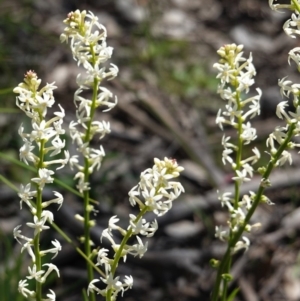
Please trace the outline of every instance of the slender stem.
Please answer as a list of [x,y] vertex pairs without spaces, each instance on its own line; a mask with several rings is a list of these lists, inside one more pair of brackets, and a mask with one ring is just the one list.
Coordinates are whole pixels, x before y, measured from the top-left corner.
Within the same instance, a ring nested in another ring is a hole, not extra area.
[[297,0],[292,0],[294,7],[295,5],[295,11],[296,9],[299,14],[300,10],[300,6]]
[[[105,273],[96,266],[93,261],[88,258],[85,254],[63,230],[57,225],[53,222],[52,221],[51,225],[66,241],[72,245],[75,249],[89,264],[93,266],[93,267],[98,273],[104,277],[105,277]],[[0,176],[0,181],[2,181],[4,183],[14,191],[19,193],[19,189],[11,182],[1,175]]]
[[[85,190],[83,194],[84,202],[84,248],[86,256],[90,259],[91,256],[90,231],[91,226],[90,221],[90,217],[91,207],[90,203],[89,190]],[[99,86],[99,80],[96,78],[94,78],[93,89],[93,93],[91,109],[86,131],[85,136],[84,142],[89,143],[91,139],[91,131],[92,123],[96,108],[96,103]],[[90,167],[88,158],[84,158],[84,182],[89,184],[89,167]],[[88,282],[91,282],[94,278],[93,267],[87,260],[87,268]],[[94,291],[89,294],[89,300],[92,301],[96,300]],[[95,56],[94,51],[92,45],[90,48],[93,57],[93,61],[95,60]]]
[[104,277],[105,277],[105,273],[97,267],[91,259],[86,256],[86,255],[74,242],[62,229],[53,222],[51,225],[68,243],[72,244],[72,245],[75,249],[88,263],[91,266],[101,275]]
[[[85,253],[87,258],[90,259],[91,255],[90,232],[90,227],[91,229],[90,222],[90,214],[89,195],[89,191],[85,191],[84,194],[84,247]],[[94,278],[93,267],[87,260],[87,268],[88,282],[91,282]],[[95,299],[95,294],[91,293],[89,296],[90,301],[94,301]]]
[[[40,233],[37,233],[35,237],[34,238],[34,251],[36,259],[36,262],[35,262],[37,269],[37,271],[40,271],[42,268],[42,263],[40,253]],[[41,301],[42,299],[42,283],[41,283],[38,281],[36,281],[36,299],[37,301]],[[40,203],[41,195],[42,195],[41,190],[42,189],[38,188],[37,192],[37,216],[39,220],[41,215],[39,208],[38,210],[38,204]]]
[[[235,166],[235,171],[240,170],[242,157],[243,145],[242,133],[243,129],[242,127],[243,123],[242,115],[238,115],[237,118],[237,134],[238,138],[236,155]],[[239,181],[235,181],[235,189],[234,204],[234,209],[238,209],[239,205],[238,204],[240,197],[240,188],[241,184]],[[235,85],[236,93],[237,112],[242,112],[242,101],[240,97],[240,92],[237,91],[238,83],[237,81]],[[223,279],[222,301],[226,301],[227,295],[228,283],[229,283],[228,279]],[[224,269],[222,270],[222,274],[227,274],[230,272],[231,266],[231,259],[229,259],[224,265]],[[229,239],[233,239],[232,238],[234,234],[232,230],[230,228]]]
[[[114,277],[120,258],[121,259],[123,252],[124,249],[128,240],[132,235],[132,228],[130,227],[123,239],[115,255],[114,260],[112,265],[111,270],[112,277]],[[146,205],[140,212],[136,218],[134,222],[135,223],[137,223],[148,210],[149,209]],[[106,296],[106,301],[111,301],[111,299],[112,289],[109,289]]]
[[[26,164],[16,159],[1,152],[0,153],[0,158],[1,158],[8,161],[29,171],[36,172],[36,169],[32,166]],[[76,195],[82,198],[83,196],[80,192],[71,187],[62,181],[58,179],[54,178],[54,183],[57,184],[63,188]],[[0,180],[6,184],[7,182],[8,183],[7,179],[0,175]],[[11,183],[6,185],[10,186],[13,190],[18,191],[19,191],[16,187],[11,185],[14,185]],[[98,204],[99,203],[95,200],[91,198],[89,198],[90,203]]]
[[17,192],[19,192],[19,190],[15,185],[2,175],[0,173],[0,181],[2,181],[2,182],[13,190]]
[[[235,170],[239,170],[240,169],[242,157],[243,141],[241,137],[242,135],[242,127],[243,121],[241,116],[238,116],[237,119],[238,123],[237,127],[238,135],[238,141],[236,159],[236,165]],[[240,196],[240,183],[239,181],[235,181],[235,192],[234,209],[237,209]],[[242,110],[240,95],[240,94],[237,90],[236,93],[236,100],[238,107],[237,111],[241,112]]]
[[[226,278],[224,278],[223,281],[223,285],[222,296],[221,300],[224,301],[228,300],[227,299],[228,283],[229,285],[230,280],[229,280]],[[225,270],[223,274],[229,274],[229,273],[231,266],[232,261],[232,257],[229,257],[229,259],[225,268]]]
[[[42,261],[40,253],[40,233],[37,233],[34,238],[34,251],[36,259],[35,263],[38,271],[42,270]],[[36,215],[39,221],[41,219],[42,209],[42,189],[37,183],[37,187],[36,208]],[[37,175],[39,170],[39,169],[43,167],[44,153],[45,141],[41,139],[40,143],[39,158],[39,162],[37,168]],[[42,283],[38,281],[36,281],[36,299],[37,301],[41,301],[42,299]]]

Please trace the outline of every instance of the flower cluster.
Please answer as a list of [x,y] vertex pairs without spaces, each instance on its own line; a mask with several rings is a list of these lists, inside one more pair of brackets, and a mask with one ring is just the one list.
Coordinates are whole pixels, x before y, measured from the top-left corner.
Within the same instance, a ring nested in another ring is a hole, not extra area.
[[273,2],[278,0],[269,0],[269,4],[271,9],[276,11],[280,9],[288,9],[292,11],[291,19],[289,19],[284,23],[283,28],[286,34],[292,38],[296,38],[297,37],[295,36],[300,34],[300,4],[299,0],[293,0],[289,1],[292,3],[288,4],[283,4],[279,3],[275,4]]
[[[147,211],[153,211],[156,215],[161,216],[168,212],[172,206],[172,201],[177,198],[184,190],[180,182],[169,181],[170,179],[178,177],[183,169],[184,168],[178,165],[175,159],[171,159],[165,158],[164,160],[154,159],[155,166],[142,172],[139,184],[131,189],[129,193],[129,200],[131,205],[133,206],[137,203],[140,209],[141,210],[147,207]],[[144,202],[140,199],[143,198]]]
[[[217,52],[221,58],[214,66],[219,72],[217,76],[220,80],[218,91],[222,99],[226,100],[225,111],[219,110],[217,115],[216,122],[223,131],[223,125],[229,125],[236,129],[238,133],[238,140],[236,144],[230,142],[231,137],[223,135],[222,144],[224,148],[222,155],[223,164],[229,163],[236,174],[232,179],[236,184],[237,187],[243,183],[251,180],[254,171],[253,166],[260,158],[260,153],[257,148],[253,148],[253,154],[247,158],[242,158],[242,152],[243,146],[249,144],[256,139],[256,129],[253,128],[249,120],[260,114],[260,107],[261,89],[256,89],[259,94],[242,100],[243,95],[248,93],[250,87],[254,84],[255,68],[252,62],[252,55],[247,59],[243,56],[242,45],[231,44],[221,47]],[[216,236],[222,240],[228,240],[230,231],[236,232],[244,222],[245,218],[245,214],[251,207],[253,196],[246,196],[239,202],[239,195],[232,199],[229,192],[219,196],[222,204],[227,206],[230,213],[229,229],[225,230],[220,227],[216,227]],[[250,241],[244,236],[243,241],[237,242],[233,252],[243,247],[247,249]],[[236,160],[233,159],[235,153]]]
[[[128,254],[136,256],[142,257],[147,250],[147,243],[144,244],[140,236],[152,237],[158,228],[157,221],[148,222],[143,217],[146,212],[151,211],[160,216],[166,213],[171,209],[173,201],[180,196],[184,189],[180,182],[170,181],[174,178],[178,177],[183,168],[177,164],[176,160],[165,158],[164,160],[154,159],[154,166],[142,172],[139,184],[131,189],[129,193],[129,201],[132,206],[138,205],[140,211],[137,216],[129,214],[129,225],[127,229],[122,228],[116,224],[119,220],[116,216],[110,218],[107,229],[103,231],[101,239],[105,237],[111,242],[112,248],[115,253],[114,258],[108,258],[108,249],[102,248],[98,251],[97,265],[104,266],[105,273],[105,277],[101,277],[90,282],[88,289],[88,293],[95,292],[104,296],[111,295],[106,299],[111,300],[115,300],[119,292],[123,293],[126,290],[132,287],[133,281],[132,276],[125,276],[124,281],[120,281],[120,276],[115,277],[115,273],[118,263],[121,258],[125,261]],[[118,230],[123,237],[121,244],[118,244],[114,241],[112,231]],[[128,239],[134,235],[135,235],[138,243],[131,245],[127,244]],[[105,288],[100,290],[94,283],[101,281],[105,284]]]
[[[250,191],[250,193],[240,197],[240,186],[243,182],[251,180],[253,173],[253,164],[257,162],[260,156],[257,149],[253,148],[254,155],[243,160],[242,146],[248,144],[256,138],[256,130],[252,128],[250,122],[245,123],[247,118],[252,118],[259,114],[259,100],[262,93],[257,89],[258,95],[241,101],[241,92],[247,94],[250,86],[254,83],[253,77],[255,73],[251,55],[248,59],[242,57],[242,46],[232,45],[222,46],[218,53],[222,58],[215,66],[219,72],[218,76],[220,80],[219,93],[224,100],[228,101],[225,112],[219,111],[216,122],[223,129],[224,124],[233,126],[237,131],[237,144],[230,143],[230,137],[223,137],[222,142],[224,147],[223,156],[223,164],[230,163],[235,173],[233,179],[235,183],[235,192],[234,196],[227,192],[218,195],[222,205],[228,208],[230,215],[228,223],[229,229],[225,229],[217,226],[215,236],[229,244],[222,259],[218,264],[218,272],[212,296],[213,301],[219,300],[220,294],[222,300],[227,298],[228,279],[224,276],[229,275],[231,266],[230,257],[240,249],[248,249],[250,243],[248,238],[243,236],[244,232],[250,232],[253,227],[259,227],[260,223],[250,225],[250,220],[258,205],[262,202],[272,205],[273,203],[263,194],[266,187],[271,186],[270,175],[273,169],[286,163],[292,163],[292,154],[288,151],[300,145],[292,141],[293,137],[300,135],[300,85],[284,78],[278,81],[282,97],[288,99],[277,104],[276,117],[286,120],[286,125],[277,127],[269,136],[266,142],[270,159],[266,166],[259,167],[258,172],[263,176],[256,193]],[[300,9],[300,0],[291,0],[289,4],[274,4],[274,0],[269,0],[269,4],[273,10],[284,9],[289,9],[293,11],[291,19],[284,23],[284,32],[293,38],[300,33],[299,21]],[[300,48],[296,47],[289,52],[288,62],[294,61],[300,72]],[[294,108],[293,112],[287,110],[291,96],[293,100]],[[223,285],[222,294],[220,291]],[[235,155],[235,159],[231,158]]]
[[[61,159],[53,159],[52,157],[60,154],[65,145],[65,140],[62,140],[60,136],[66,132],[62,127],[63,119],[65,115],[63,108],[59,105],[60,111],[54,113],[54,117],[46,121],[47,108],[52,107],[55,101],[53,96],[54,84],[48,84],[39,90],[41,81],[33,71],[28,71],[25,76],[24,82],[19,84],[13,91],[18,94],[16,102],[17,106],[31,119],[31,125],[32,129],[28,132],[24,132],[24,128],[22,124],[19,129],[19,133],[24,143],[20,150],[20,159],[27,164],[32,163],[36,168],[37,172],[36,177],[32,178],[30,183],[21,186],[18,194],[20,198],[20,208],[25,203],[28,207],[33,215],[33,221],[25,224],[34,230],[32,238],[22,235],[19,224],[14,230],[14,236],[22,246],[21,253],[26,249],[32,260],[32,267],[28,267],[29,275],[26,279],[19,282],[19,291],[26,297],[35,297],[41,301],[41,296],[37,296],[38,292],[31,291],[25,287],[28,287],[27,279],[35,279],[35,281],[41,284],[45,282],[47,277],[52,271],[56,271],[59,277],[59,272],[56,266],[50,263],[44,263],[42,266],[41,257],[48,253],[52,253],[54,258],[61,249],[60,243],[56,240],[52,242],[53,248],[46,250],[40,250],[39,243],[39,237],[41,232],[49,228],[48,223],[53,223],[53,215],[51,211],[45,209],[51,204],[55,203],[61,206],[63,202],[63,197],[59,192],[54,191],[55,198],[42,202],[42,194],[45,184],[53,182],[54,171],[48,169],[48,165],[57,164],[61,165],[57,169],[63,168],[68,163],[69,157],[68,151],[64,151],[65,158]],[[51,289],[49,294],[47,294],[47,298],[42,300],[47,300],[51,301],[55,300],[55,294]],[[34,184],[35,188],[32,190],[31,185]],[[33,151],[37,148],[36,152]]]
[[[276,127],[273,133],[270,134],[267,140],[267,145],[270,149],[269,153],[271,157],[271,159],[275,166],[282,166],[287,162],[292,165],[292,157],[288,149],[293,149],[296,147],[300,147],[300,145],[290,140],[293,136],[299,136],[300,132],[300,84],[291,81],[284,77],[278,81],[281,96],[287,100],[280,102],[277,106],[276,114],[278,118],[286,120],[286,125]],[[287,35],[293,38],[300,34],[300,5],[299,1],[291,1],[291,5],[283,4],[273,4],[273,0],[269,1],[270,6],[273,10],[277,10],[281,8],[291,9],[293,12],[290,19],[286,21],[283,27],[284,30]],[[289,64],[293,61],[296,63],[298,71],[300,72],[300,48],[297,47],[289,51],[288,60]],[[293,102],[294,112],[286,110],[289,108],[289,100],[292,96]],[[278,157],[277,153],[280,148],[285,148]]]
[[[100,86],[103,79],[111,80],[118,74],[118,67],[111,63],[108,72],[104,65],[111,57],[113,51],[113,47],[108,47],[106,43],[107,32],[105,27],[98,22],[98,18],[90,12],[75,10],[77,11],[69,13],[68,17],[64,22],[67,26],[61,36],[61,42],[70,41],[70,46],[75,60],[87,70],[85,76],[79,74],[77,78],[77,83],[79,87],[75,93],[74,100],[76,108],[77,121],[72,121],[69,127],[71,138],[78,146],[77,150],[81,153],[88,165],[88,174],[93,173],[94,169],[99,169],[105,153],[101,145],[98,149],[91,148],[89,143],[95,135],[99,135],[99,139],[103,138],[107,133],[110,133],[110,123],[103,121],[94,121],[93,118],[96,108],[100,107],[107,111],[111,110],[117,103],[117,98],[107,89]],[[78,155],[73,155],[70,160],[71,168],[76,167],[78,171],[75,177],[78,181],[77,189],[82,193],[90,189],[90,185],[84,172],[84,167],[80,164]],[[91,99],[82,96],[83,92],[90,89],[94,91]],[[80,124],[82,130],[78,129]]]
[[[69,43],[74,59],[86,70],[85,75],[78,74],[77,79],[77,83],[79,87],[76,91],[74,97],[74,101],[76,108],[76,121],[71,121],[69,126],[70,136],[77,146],[77,150],[82,156],[74,155],[70,158],[70,163],[71,169],[75,168],[77,170],[74,179],[78,180],[76,187],[83,196],[84,204],[84,212],[83,216],[76,214],[75,218],[84,223],[84,237],[80,238],[84,245],[85,254],[88,258],[92,256],[92,252],[91,247],[93,244],[90,238],[90,228],[94,226],[95,222],[89,219],[91,212],[94,211],[94,207],[90,202],[89,194],[90,186],[90,176],[95,170],[99,170],[105,155],[103,147],[95,148],[91,147],[91,142],[96,136],[102,139],[106,134],[110,133],[110,124],[107,122],[94,120],[94,116],[97,108],[101,108],[104,113],[114,108],[117,103],[117,98],[106,88],[101,86],[103,80],[111,80],[118,74],[118,67],[111,63],[107,71],[106,63],[112,56],[113,48],[108,46],[106,42],[107,34],[106,28],[98,22],[98,18],[90,12],[75,10],[77,11],[69,13],[67,19],[63,21],[67,26],[61,36],[61,42],[65,42]],[[87,262],[87,273],[89,282],[93,281],[93,267]],[[91,294],[90,300],[94,300],[94,294]]]

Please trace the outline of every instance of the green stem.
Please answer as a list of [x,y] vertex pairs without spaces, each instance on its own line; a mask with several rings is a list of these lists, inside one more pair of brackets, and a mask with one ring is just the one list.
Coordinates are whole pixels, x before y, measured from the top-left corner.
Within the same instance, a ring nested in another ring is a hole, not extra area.
[[[240,239],[246,227],[249,223],[251,218],[257,207],[263,195],[265,188],[263,182],[259,187],[256,195],[252,205],[247,214],[243,223],[238,230],[229,240],[227,249],[222,259],[218,268],[217,276],[212,295],[211,301],[218,301],[219,297],[220,285],[222,280],[222,276],[226,270],[226,269],[231,258],[231,252],[232,250]],[[280,157],[283,151],[285,150],[293,135],[293,132],[296,126],[295,124],[291,124],[287,133],[287,136],[282,144],[281,144],[276,153],[270,161],[264,173],[262,178],[266,180],[268,179],[276,163]]]
[[[91,258],[90,229],[91,228],[90,223],[90,211],[89,196],[89,192],[85,190],[84,195],[84,248],[86,257],[89,259]],[[93,267],[87,260],[87,270],[88,280],[89,284],[94,278]],[[89,296],[90,301],[95,301],[95,294],[91,293]]]
[[[35,265],[36,264],[37,271],[40,271],[42,268],[42,261],[40,253],[40,233],[37,233],[34,238],[34,251],[36,259]],[[37,184],[36,210],[36,215],[39,221],[41,219],[42,211],[42,188]],[[39,162],[37,168],[37,174],[38,176],[38,171],[43,167],[44,155],[45,140],[41,140],[40,143],[39,158]],[[42,299],[42,283],[38,281],[36,281],[36,299],[37,301],[41,301]]]
[[86,256],[86,255],[74,242],[62,229],[53,222],[51,225],[66,241],[72,245],[75,249],[88,263],[91,266],[101,275],[104,277],[105,277],[105,273],[97,267],[91,259]]
[[[242,130],[243,121],[241,116],[238,116],[237,118],[238,124],[237,128],[238,136],[238,141],[236,159],[236,165],[235,170],[239,170],[240,169],[242,157],[243,141],[241,137],[243,129]],[[240,196],[240,183],[239,181],[235,181],[235,192],[234,209],[237,209]],[[241,112],[242,110],[241,100],[240,97],[240,93],[236,91],[236,101],[238,106],[237,110]]]
[[[124,236],[122,241],[115,255],[114,260],[112,265],[111,270],[112,277],[114,277],[120,258],[121,259],[123,252],[128,240],[132,235],[132,229],[131,226],[129,230],[127,230],[127,231],[125,236]],[[136,218],[134,222],[135,223],[137,223],[148,210],[149,209],[146,205],[140,212]],[[109,289],[106,296],[106,301],[111,301],[111,299],[112,289]]]
[[[42,263],[40,253],[40,233],[38,233],[34,238],[34,251],[36,259],[36,262],[35,262],[37,269],[37,271],[40,271],[42,268]],[[42,299],[42,283],[41,283],[38,281],[36,281],[36,299],[37,301],[41,301]],[[38,189],[37,194],[37,200],[39,200],[41,195],[41,191],[42,190]],[[37,216],[41,215],[40,214],[39,215],[37,210]],[[39,201],[36,202],[39,203]],[[38,217],[39,219],[41,218],[39,217]]]
[[292,0],[294,7],[295,5],[295,11],[296,9],[299,14],[300,10],[300,6],[297,0]]
[[[73,246],[78,253],[91,265],[92,265],[95,270],[101,275],[104,277],[105,277],[105,273],[96,266],[93,261],[88,258],[85,254],[74,242],[60,227],[53,222],[52,222],[51,226],[69,243]],[[2,181],[4,183],[14,191],[17,192],[19,192],[19,190],[15,185],[0,174],[0,181]]]
[[[91,206],[90,203],[89,190],[85,190],[83,194],[84,202],[84,248],[87,258],[91,259],[90,228],[91,228],[90,219]],[[88,120],[85,136],[84,143],[89,143],[92,137],[91,133],[91,129],[92,123],[96,108],[96,103],[98,91],[99,81],[97,78],[94,78],[93,89],[93,93],[91,109],[89,121]],[[84,182],[89,184],[89,173],[90,175],[89,168],[90,166],[88,158],[84,158]],[[89,261],[87,261],[87,274],[89,283],[94,279],[93,266],[89,264]],[[95,294],[96,293],[92,293],[88,296],[90,301],[96,301]],[[92,53],[94,59],[94,54],[93,47],[90,47]]]
[[13,190],[17,192],[19,192],[19,190],[15,185],[2,175],[0,173],[0,181],[2,181],[2,182]]
[[[241,115],[237,116],[237,133],[238,139],[236,155],[235,166],[235,171],[240,170],[242,157],[243,145],[243,139],[241,138],[243,130],[242,126],[243,124],[243,120],[241,116],[239,116]],[[238,204],[240,197],[240,187],[241,185],[239,181],[235,181],[235,191],[234,204],[234,209],[237,209],[239,205]],[[225,301],[227,297],[227,293],[228,285],[229,281],[227,279],[223,279],[222,301]],[[236,90],[236,97],[237,109],[240,113],[242,110],[242,105],[240,95],[240,93]],[[224,266],[224,268],[222,274],[228,274],[231,268],[231,260],[228,260]],[[231,231],[230,229],[229,238],[232,239],[233,235],[232,229]],[[235,86],[237,90],[238,84],[238,82]]]
[[[36,168],[35,168],[32,166],[26,164],[12,157],[1,152],[0,153],[0,158],[1,158],[12,163],[25,169],[29,171],[36,172]],[[58,185],[79,197],[83,198],[83,194],[79,193],[79,192],[68,185],[62,181],[58,179],[54,178],[54,183]],[[7,179],[4,177],[0,175],[0,180],[6,184],[6,183],[8,183]],[[14,184],[11,183],[6,185],[8,185],[10,187],[14,190],[18,192],[20,190],[14,187],[16,186],[10,186]],[[95,200],[91,198],[89,198],[90,203],[97,204],[99,203]]]
[[[223,279],[223,286],[222,297],[222,301],[226,301],[227,299],[227,294],[229,281],[226,277],[226,279]],[[230,257],[227,263],[227,265],[224,272],[228,274],[230,270],[232,261],[232,258]]]

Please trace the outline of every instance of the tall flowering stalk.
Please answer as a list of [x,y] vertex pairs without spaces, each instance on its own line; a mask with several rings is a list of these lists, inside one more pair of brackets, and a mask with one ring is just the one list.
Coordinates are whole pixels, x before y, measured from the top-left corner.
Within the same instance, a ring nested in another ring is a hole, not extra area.
[[[222,276],[224,295],[226,294],[228,279],[225,275],[229,273],[231,261],[231,255],[243,248],[248,249],[249,243],[249,239],[244,235],[240,241],[240,234],[237,238],[236,233],[241,234],[240,231],[244,224],[247,213],[252,207],[252,199],[253,195],[245,195],[241,201],[240,188],[245,181],[250,181],[253,176],[253,165],[260,159],[260,154],[257,148],[253,148],[253,154],[249,157],[245,157],[243,153],[244,146],[249,144],[256,139],[256,129],[252,127],[249,120],[260,114],[260,106],[259,102],[261,95],[261,90],[257,89],[258,95],[244,99],[243,95],[248,94],[250,87],[255,83],[253,78],[256,73],[252,60],[252,55],[247,59],[243,57],[243,46],[234,44],[221,47],[218,52],[221,58],[214,66],[220,72],[217,76],[220,80],[218,91],[222,99],[226,101],[225,110],[220,109],[217,115],[216,122],[223,131],[223,125],[227,125],[231,126],[237,130],[238,141],[234,144],[229,136],[223,136],[222,141],[223,149],[222,160],[224,164],[229,163],[236,175],[232,178],[235,184],[235,194],[232,198],[231,194],[226,192],[220,195],[221,205],[227,207],[230,214],[228,222],[228,228],[216,227],[216,235],[220,240],[228,242],[228,249],[223,260],[220,264],[213,297],[213,300],[217,300]],[[247,224],[250,232],[252,226]]]
[[[65,115],[63,108],[59,105],[60,111],[54,113],[54,117],[48,120],[46,118],[48,108],[52,107],[55,101],[53,97],[54,84],[48,84],[39,90],[41,81],[33,71],[28,71],[25,75],[24,82],[19,84],[13,91],[18,94],[16,104],[31,120],[31,130],[25,133],[23,125],[20,126],[19,132],[24,144],[20,149],[20,160],[28,164],[33,164],[36,169],[36,176],[30,180],[32,182],[25,185],[21,185],[19,193],[21,210],[24,202],[28,206],[33,216],[33,222],[26,223],[27,226],[33,229],[33,238],[22,235],[19,224],[14,230],[14,237],[22,246],[21,252],[26,250],[30,256],[32,261],[32,265],[28,267],[29,275],[23,280],[19,280],[19,292],[25,297],[31,300],[44,301],[55,301],[55,294],[52,290],[43,298],[42,286],[45,282],[49,274],[54,270],[59,277],[59,270],[53,263],[43,263],[42,258],[45,254],[50,253],[54,254],[53,259],[61,249],[60,243],[56,240],[52,241],[53,248],[46,250],[40,250],[40,236],[42,231],[49,229],[47,222],[51,224],[54,218],[51,211],[45,210],[50,204],[55,203],[59,205],[58,210],[63,202],[63,196],[57,191],[53,191],[55,198],[48,201],[42,201],[42,193],[46,184],[53,182],[54,171],[47,168],[53,164],[61,164],[57,169],[63,168],[67,164],[69,157],[68,151],[64,151],[65,159],[50,159],[59,154],[60,154],[65,145],[65,141],[60,138],[65,132],[62,128],[63,119]],[[26,279],[34,279],[36,283],[36,288],[33,292],[27,288],[28,284]],[[48,153],[49,159],[44,158]],[[33,183],[34,189],[30,189]]]
[[[114,301],[119,293],[123,294],[128,289],[132,287],[134,279],[130,276],[124,276],[123,283],[119,276],[115,276],[116,271],[120,260],[122,257],[125,263],[128,254],[141,257],[147,252],[147,242],[144,244],[140,236],[152,237],[158,228],[156,219],[150,223],[143,217],[148,212],[154,212],[157,216],[161,216],[168,212],[172,207],[172,203],[184,190],[180,182],[171,181],[172,179],[178,177],[183,168],[177,164],[176,160],[165,158],[164,160],[154,159],[154,166],[142,172],[139,184],[131,189],[129,193],[129,201],[132,206],[138,206],[139,212],[137,216],[133,214],[129,214],[129,225],[127,229],[122,228],[116,224],[119,220],[116,215],[109,219],[108,228],[103,231],[101,238],[107,238],[111,243],[114,254],[113,258],[108,257],[109,250],[102,248],[98,251],[97,261],[97,265],[103,266],[105,271],[105,277],[101,277],[90,282],[88,289],[88,294],[95,292],[105,297],[107,301]],[[113,230],[119,231],[123,238],[120,244],[116,244],[113,238]],[[128,240],[135,235],[137,243],[131,245],[127,244]],[[102,289],[98,288],[94,283],[102,282]]]
[[[86,70],[86,74],[83,77],[80,73],[77,78],[77,83],[79,87],[75,93],[74,100],[76,107],[76,112],[77,120],[70,123],[69,127],[71,138],[77,145],[77,150],[83,158],[83,163],[81,163],[78,155],[75,155],[70,158],[70,164],[72,169],[75,167],[78,171],[75,176],[78,181],[77,187],[79,192],[83,194],[84,204],[84,217],[77,215],[77,218],[84,222],[84,235],[83,239],[85,252],[87,257],[91,257],[91,248],[90,229],[94,223],[90,218],[90,213],[94,210],[93,206],[90,202],[89,189],[90,191],[90,176],[95,169],[99,170],[102,160],[105,155],[102,145],[97,149],[91,147],[90,143],[97,135],[100,139],[110,132],[110,123],[103,121],[98,121],[94,120],[94,115],[97,108],[101,108],[105,112],[111,110],[117,103],[117,98],[107,89],[100,85],[104,79],[111,80],[118,74],[118,67],[111,63],[108,71],[104,65],[111,57],[113,51],[113,47],[108,47],[106,43],[107,32],[105,27],[98,22],[98,18],[90,12],[76,10],[70,13],[64,22],[67,26],[61,36],[61,42],[69,42],[74,60]],[[93,269],[91,265],[87,263],[88,277],[89,283],[93,278]],[[91,99],[83,96],[89,91],[93,92]],[[91,293],[90,300],[94,300],[95,296]]]
[[[219,48],[218,53],[222,59],[213,66],[219,71],[218,76],[220,83],[218,91],[220,95],[227,103],[224,111],[219,110],[216,121],[222,130],[224,125],[229,125],[236,129],[238,139],[236,143],[232,143],[229,137],[223,136],[222,143],[224,148],[222,159],[224,164],[229,163],[236,175],[232,178],[235,184],[235,192],[233,197],[229,192],[220,193],[219,198],[221,205],[227,207],[229,212],[228,227],[224,228],[216,226],[216,236],[222,241],[227,242],[227,249],[221,261],[213,261],[218,268],[217,277],[212,295],[212,301],[227,300],[227,291],[228,283],[232,278],[230,274],[232,255],[241,249],[248,249],[250,242],[245,234],[261,224],[251,224],[250,220],[260,202],[274,204],[263,194],[266,187],[271,185],[269,177],[273,169],[286,163],[292,164],[292,158],[289,150],[300,146],[292,141],[292,137],[300,135],[300,84],[295,84],[285,78],[278,81],[282,97],[287,98],[293,96],[294,112],[287,111],[288,100],[283,101],[278,104],[276,112],[277,117],[286,121],[286,125],[277,127],[269,136],[266,143],[270,160],[266,166],[258,168],[258,172],[262,175],[261,183],[256,192],[250,192],[246,195],[240,195],[240,187],[243,182],[251,180],[254,171],[253,166],[260,158],[259,151],[254,147],[253,155],[247,158],[243,157],[243,147],[253,141],[256,137],[256,131],[248,120],[259,114],[259,100],[262,92],[257,88],[258,95],[244,100],[241,96],[249,93],[249,88],[254,82],[255,69],[252,63],[252,55],[247,59],[243,57],[243,46],[232,44]],[[284,4],[273,4],[274,1],[270,0],[269,3],[272,9],[287,8],[293,11],[292,18],[284,24],[284,30],[291,38],[300,33],[299,27],[300,13],[300,2],[292,0],[290,5]],[[300,48],[298,47],[289,52],[289,64],[291,60],[296,62],[298,70],[300,71]]]

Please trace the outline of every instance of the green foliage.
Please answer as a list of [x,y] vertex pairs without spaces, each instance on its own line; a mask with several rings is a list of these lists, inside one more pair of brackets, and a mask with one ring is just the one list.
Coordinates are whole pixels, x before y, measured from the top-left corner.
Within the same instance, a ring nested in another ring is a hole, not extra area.
[[[164,38],[155,38],[150,31],[151,26],[148,20],[136,31],[132,46],[137,50],[132,52],[134,56],[130,62],[135,74],[139,78],[145,76],[150,73],[155,73],[156,82],[161,90],[170,95],[175,95],[180,98],[191,99],[195,102],[199,101],[204,91],[215,93],[218,82],[213,73],[209,71],[208,65],[205,62],[205,58],[195,57],[195,50],[189,41],[163,37]],[[143,66],[143,71],[141,74],[141,63]],[[205,96],[205,101],[208,99]]]
[[20,278],[22,265],[23,254],[20,254],[18,249],[17,254],[14,254],[13,245],[13,241],[12,237],[8,237],[0,230],[0,300],[5,301],[13,300],[14,301],[20,301],[27,300],[17,291],[18,283]]
[[228,301],[233,301],[234,300],[236,296],[239,291],[239,288],[235,288],[228,297],[227,300]]

